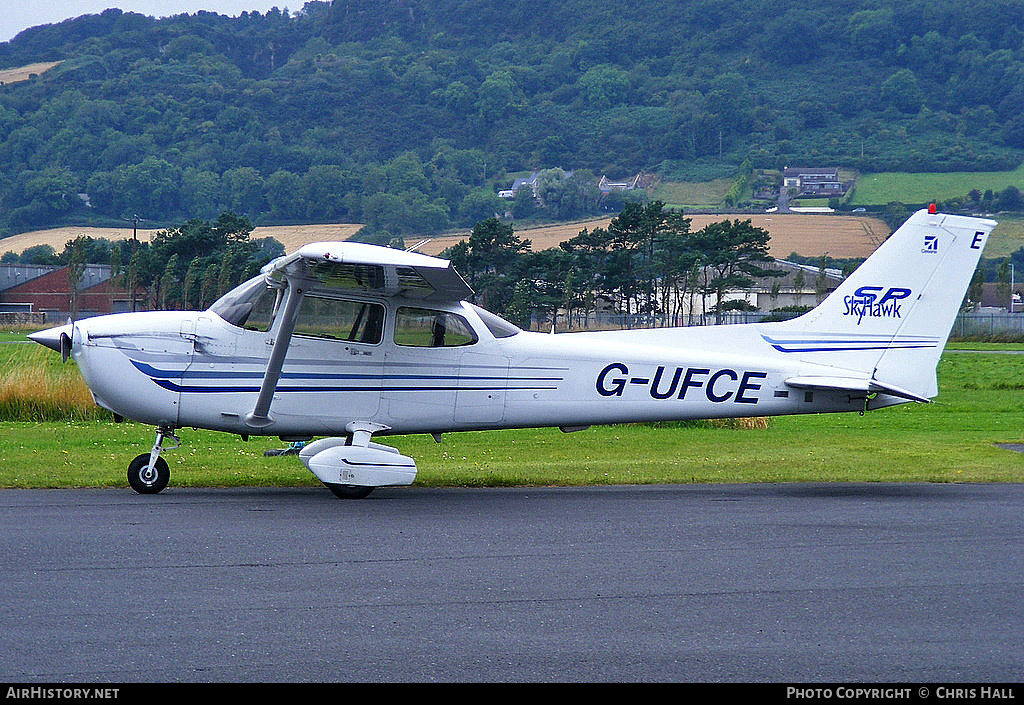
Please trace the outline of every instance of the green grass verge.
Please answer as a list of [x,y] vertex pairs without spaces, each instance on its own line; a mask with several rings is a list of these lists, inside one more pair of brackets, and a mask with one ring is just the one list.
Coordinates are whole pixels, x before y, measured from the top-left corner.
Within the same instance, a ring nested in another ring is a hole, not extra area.
[[[837,481],[1024,482],[1024,455],[996,447],[995,443],[1024,443],[1024,356],[947,351],[939,365],[941,395],[931,405],[910,404],[864,414],[822,415],[772,418],[766,429],[723,428],[701,423],[645,424],[599,427],[571,434],[546,429],[446,434],[438,445],[427,436],[401,436],[381,439],[418,461],[417,486],[478,486]],[[135,455],[150,450],[153,429],[135,423],[88,422],[0,422],[0,487],[125,487],[125,467]],[[254,438],[246,443],[228,434],[182,429],[182,448],[164,453],[172,472],[171,486],[315,486],[319,484],[294,456],[263,457],[263,450],[283,445],[274,438]],[[988,350],[1022,349],[1020,345],[963,343],[958,345]]]

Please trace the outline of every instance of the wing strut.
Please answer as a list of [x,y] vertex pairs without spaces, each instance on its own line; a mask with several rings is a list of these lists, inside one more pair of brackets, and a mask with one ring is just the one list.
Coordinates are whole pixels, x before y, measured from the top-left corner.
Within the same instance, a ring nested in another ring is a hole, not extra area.
[[289,293],[281,315],[282,321],[277,333],[254,409],[244,419],[247,425],[254,428],[260,428],[270,425],[274,421],[269,415],[270,408],[293,332],[303,292],[289,279]]

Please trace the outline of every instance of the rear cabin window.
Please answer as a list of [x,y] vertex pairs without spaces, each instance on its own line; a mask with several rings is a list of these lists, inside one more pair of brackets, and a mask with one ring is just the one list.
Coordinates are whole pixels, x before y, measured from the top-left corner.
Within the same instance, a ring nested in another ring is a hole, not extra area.
[[377,344],[382,341],[385,310],[383,305],[368,302],[360,302],[307,295],[302,301],[293,334],[325,339],[372,344]]
[[477,342],[477,337],[465,319],[454,313],[436,310],[407,307],[399,307],[396,313],[394,343],[401,346],[422,347],[452,347],[470,345]]
[[469,304],[481,319],[481,320],[495,338],[502,338],[511,337],[523,331],[521,329],[509,322],[473,304]]

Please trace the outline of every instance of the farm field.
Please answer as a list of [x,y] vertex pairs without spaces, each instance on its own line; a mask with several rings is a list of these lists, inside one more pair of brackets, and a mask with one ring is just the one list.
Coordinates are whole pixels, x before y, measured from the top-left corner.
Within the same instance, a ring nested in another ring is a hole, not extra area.
[[1024,164],[1012,171],[991,172],[908,173],[904,172],[862,173],[857,180],[854,193],[850,201],[851,205],[884,205],[893,201],[909,204],[919,204],[965,196],[974,188],[982,192],[986,190],[998,192],[1012,185],[1024,190]]
[[987,258],[1001,258],[1009,255],[1024,246],[1024,217],[1007,215],[997,215],[993,218],[998,221],[998,225],[992,231],[987,242],[983,256]]
[[651,200],[661,200],[671,207],[696,208],[718,208],[736,179],[731,178],[721,178],[706,182],[660,182],[655,186],[650,194]]
[[[771,235],[769,245],[772,256],[783,258],[794,252],[806,256],[817,256],[826,252],[837,258],[866,257],[889,235],[890,229],[882,220],[868,216],[838,216],[807,214],[718,214],[720,215],[690,215],[692,231],[727,218],[750,219],[755,226],[767,229]],[[29,247],[47,243],[60,253],[68,241],[80,236],[118,240],[132,238],[132,228],[104,228],[71,226],[23,233],[0,240],[0,253],[11,251],[19,254]],[[283,244],[288,253],[309,242],[348,239],[360,229],[360,224],[325,224],[319,225],[265,226],[254,228],[251,238],[273,237]],[[549,249],[575,236],[585,228],[607,227],[611,217],[539,227],[516,229],[517,234],[531,241],[533,250]],[[422,238],[408,237],[405,245],[425,254],[435,255],[469,237],[467,232]],[[146,242],[158,229],[139,229],[136,236]]]
[[[810,258],[826,253],[835,258],[867,257],[891,231],[882,220],[869,216],[802,214],[775,214],[747,214],[691,215],[691,229],[698,229],[709,223],[729,218],[750,219],[755,226],[767,229],[771,235],[769,246],[773,257],[784,258],[793,252]],[[67,242],[81,235],[112,240],[130,239],[132,232],[130,228],[104,228],[71,226],[23,233],[0,240],[0,253],[11,251],[19,254],[29,247],[46,243],[60,253]],[[273,226],[258,226],[251,235],[255,238],[273,237],[283,244],[289,253],[310,242],[347,239],[359,231],[361,224],[336,224]],[[531,241],[533,250],[552,248],[575,236],[585,228],[607,227],[612,218],[605,217],[576,222],[517,229],[517,234]],[[984,253],[987,258],[1004,257],[1024,246],[1024,217],[1013,215],[993,216],[999,223],[992,233]],[[406,238],[406,245],[426,254],[434,255],[468,237],[468,231],[459,233],[420,238]],[[147,242],[157,229],[139,229],[138,238]]]
[[[687,216],[691,219],[691,230],[697,230],[710,223],[730,219],[750,220],[754,226],[764,228],[770,233],[769,249],[772,257],[783,258],[794,252],[804,256],[818,256],[827,252],[831,257],[842,258],[867,257],[891,232],[883,220],[868,216],[846,216],[803,214],[775,214],[696,214]],[[562,242],[575,236],[584,228],[607,227],[611,217],[587,221],[534,228],[517,229],[516,234],[531,241],[534,251],[556,247]],[[431,238],[416,250],[427,254],[435,255],[466,238],[468,233]],[[412,239],[406,239],[407,245],[412,243]]]
[[[438,445],[428,436],[395,436],[382,441],[415,458],[420,469],[417,486],[474,486],[761,482],[817,481],[1024,482],[1024,455],[995,446],[999,443],[1024,443],[1024,354],[993,354],[1007,349],[1024,350],[1024,344],[963,344],[954,347],[977,348],[978,352],[946,351],[939,365],[940,394],[932,405],[909,404],[864,414],[776,417],[759,424],[694,422],[605,426],[565,435],[554,428],[446,434]],[[125,487],[125,469],[130,459],[151,447],[153,430],[145,425],[84,418],[83,413],[71,420],[0,421],[0,487]],[[276,439],[255,437],[246,442],[228,434],[182,429],[182,447],[164,454],[172,472],[171,488],[185,486],[318,486],[317,482],[294,456],[265,457],[262,451],[284,445]],[[75,370],[73,364],[60,365],[59,357],[34,345],[2,344],[5,370],[19,368],[35,348],[57,360],[45,375]]]
[[[85,236],[113,241],[130,239],[132,235],[132,227],[103,228],[93,227],[66,226],[58,228],[26,232],[0,239],[0,253],[11,251],[19,254],[29,247],[40,245],[51,245],[59,254],[64,248],[66,243],[80,236]],[[358,224],[334,224],[271,226],[256,227],[251,236],[255,239],[271,237],[282,243],[289,253],[306,243],[328,240],[345,240],[357,232],[362,226]],[[147,241],[161,229],[139,229],[136,234],[140,241]]]
[[39,75],[61,63],[61,61],[56,61],[52,62],[43,62],[35,63],[19,67],[0,70],[0,85],[10,84],[27,80],[33,75]]

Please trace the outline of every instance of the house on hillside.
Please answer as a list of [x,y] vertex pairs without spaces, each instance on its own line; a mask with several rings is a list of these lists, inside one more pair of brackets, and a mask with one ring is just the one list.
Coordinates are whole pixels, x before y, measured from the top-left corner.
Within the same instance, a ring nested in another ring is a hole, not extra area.
[[636,190],[639,186],[641,179],[641,174],[639,173],[632,178],[626,181],[614,182],[609,179],[603,174],[598,184],[599,191],[603,194],[607,194],[614,190]]
[[787,191],[792,190],[796,196],[813,197],[839,197],[845,194],[851,185],[840,180],[838,168],[824,168],[786,167],[783,171],[783,189]]
[[508,189],[500,190],[498,196],[504,199],[510,199],[514,198],[517,191],[522,188],[529,187],[536,197],[536,184],[539,172],[535,171],[527,177],[516,178],[513,182],[512,186]]
[[[71,290],[68,267],[21,265],[0,265],[0,313],[12,313],[34,315],[42,314],[46,322],[60,322],[70,317],[83,318],[109,313],[132,311],[132,299],[130,292],[119,285],[112,278],[110,265],[87,264],[73,298]],[[141,301],[136,301],[136,309],[140,308]]]

